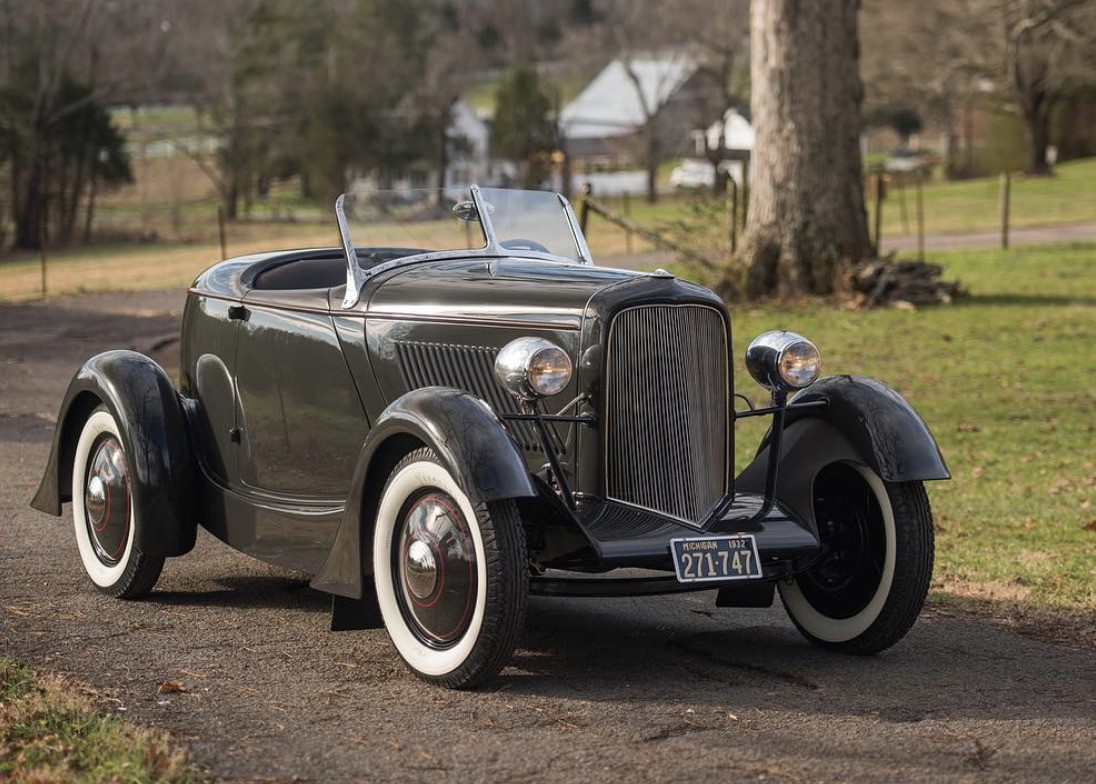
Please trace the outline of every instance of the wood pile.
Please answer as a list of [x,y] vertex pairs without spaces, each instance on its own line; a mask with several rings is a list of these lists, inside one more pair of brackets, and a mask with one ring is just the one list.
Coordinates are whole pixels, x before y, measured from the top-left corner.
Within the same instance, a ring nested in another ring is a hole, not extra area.
[[851,286],[854,293],[852,306],[861,309],[889,306],[901,309],[915,309],[918,305],[935,304],[949,304],[963,294],[959,281],[942,281],[941,276],[943,270],[941,265],[917,261],[897,261],[891,256],[861,263],[852,271]]

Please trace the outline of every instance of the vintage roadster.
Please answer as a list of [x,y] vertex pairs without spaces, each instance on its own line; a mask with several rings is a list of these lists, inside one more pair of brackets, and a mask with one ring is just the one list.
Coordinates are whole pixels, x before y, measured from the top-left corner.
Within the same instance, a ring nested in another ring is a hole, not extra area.
[[[944,461],[924,422],[901,396],[877,381],[853,376],[819,377],[820,355],[811,341],[788,331],[767,332],[749,344],[747,370],[771,394],[766,405],[734,407],[729,312],[713,292],[664,272],[644,273],[596,267],[569,202],[555,193],[473,187],[458,204],[409,193],[341,198],[336,205],[342,248],[264,253],[222,261],[204,272],[189,290],[182,327],[179,387],[152,359],[129,350],[93,356],[75,375],[62,403],[45,476],[31,505],[56,516],[70,500],[79,555],[94,585],[116,597],[137,598],[153,589],[165,559],[190,551],[199,525],[250,556],[309,574],[312,586],[333,596],[332,629],[386,627],[396,650],[416,675],[447,687],[470,687],[498,673],[514,650],[530,596],[632,596],[714,589],[718,606],[769,607],[777,589],[792,620],[806,638],[824,647],[863,655],[896,643],[912,626],[925,598],[933,564],[933,527],[923,481],[949,478]],[[772,424],[752,463],[733,477],[734,420],[771,415]],[[429,235],[408,247],[393,247],[386,219]]]

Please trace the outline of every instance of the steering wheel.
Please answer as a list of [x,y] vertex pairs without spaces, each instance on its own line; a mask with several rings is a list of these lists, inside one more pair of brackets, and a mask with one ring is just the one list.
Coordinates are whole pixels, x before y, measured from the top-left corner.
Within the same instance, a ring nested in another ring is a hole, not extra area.
[[534,240],[523,238],[514,238],[500,242],[500,247],[509,250],[526,250],[546,253],[550,253],[549,249],[541,243]]

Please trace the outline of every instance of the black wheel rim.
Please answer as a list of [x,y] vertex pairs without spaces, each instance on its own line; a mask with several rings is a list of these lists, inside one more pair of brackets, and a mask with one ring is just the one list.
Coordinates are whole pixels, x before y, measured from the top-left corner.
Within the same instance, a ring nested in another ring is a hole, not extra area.
[[131,516],[130,485],[123,450],[117,438],[111,434],[105,434],[94,441],[84,483],[84,516],[90,542],[98,560],[106,566],[116,566],[122,558],[130,536]]
[[850,618],[863,610],[874,598],[879,588],[885,568],[887,537],[882,508],[871,486],[856,469],[848,465],[838,464],[826,467],[816,478],[814,508],[824,555],[818,564],[797,577],[797,583],[805,599],[820,613],[834,619]]
[[450,647],[459,641],[471,623],[474,612],[478,583],[476,552],[470,526],[455,499],[440,490],[429,490],[417,494],[403,504],[392,544],[392,573],[401,612],[413,633],[426,645],[440,649]]

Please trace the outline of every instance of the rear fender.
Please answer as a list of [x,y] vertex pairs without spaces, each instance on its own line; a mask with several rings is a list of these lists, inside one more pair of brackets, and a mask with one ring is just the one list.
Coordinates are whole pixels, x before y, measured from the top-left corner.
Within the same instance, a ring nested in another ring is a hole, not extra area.
[[177,391],[164,370],[150,358],[134,351],[116,350],[102,353],[88,360],[72,379],[63,399],[44,476],[30,505],[37,510],[59,516],[64,502],[72,501],[72,471],[75,448],[83,425],[94,409],[104,403],[117,422],[132,476],[131,487],[136,514],[143,523],[138,529],[136,544],[145,554],[160,556],[179,556],[193,548],[196,535],[197,505],[194,461],[188,428]]
[[381,415],[369,434],[358,458],[349,498],[331,550],[322,570],[311,583],[313,588],[353,599],[363,598],[363,578],[371,574],[369,551],[376,511],[383,488],[393,468],[410,451],[425,446],[433,450],[475,505],[492,501],[535,497],[537,492],[520,451],[501,421],[484,402],[463,391],[442,387],[428,387],[411,391],[394,401]]

